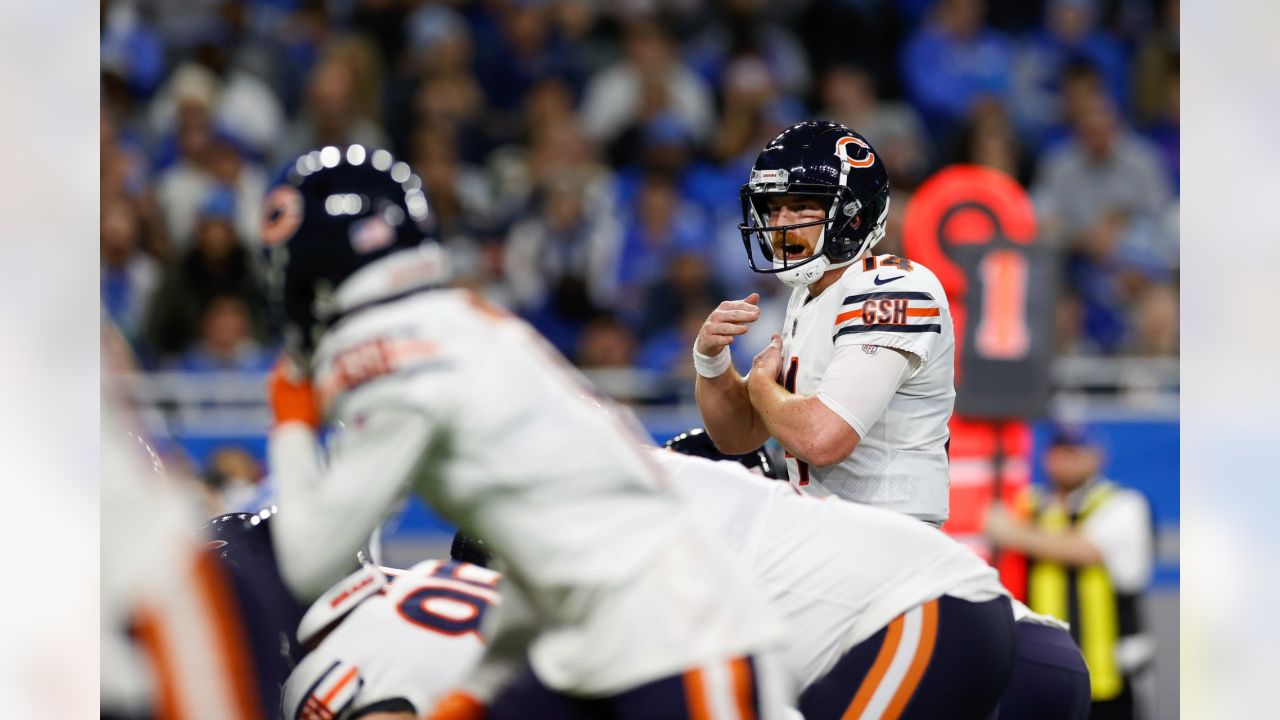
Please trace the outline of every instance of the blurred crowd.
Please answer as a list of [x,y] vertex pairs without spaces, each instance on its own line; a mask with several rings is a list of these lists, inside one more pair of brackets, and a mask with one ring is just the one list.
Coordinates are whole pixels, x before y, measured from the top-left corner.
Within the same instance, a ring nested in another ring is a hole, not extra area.
[[739,233],[739,189],[761,147],[783,127],[809,117],[842,121],[867,136],[889,167],[893,189],[889,234],[876,251],[900,253],[901,216],[916,186],[945,163],[972,162],[1002,169],[1029,189],[1039,212],[1042,240],[1060,250],[1063,285],[1055,333],[1061,354],[1167,356],[1178,354],[1179,6],[1177,0],[255,0],[103,0],[101,20],[101,294],[105,308],[149,368],[200,371],[266,369],[276,347],[265,303],[253,280],[258,201],[275,173],[309,148],[355,143],[388,148],[420,173],[459,281],[528,318],[562,353],[584,368],[639,368],[664,377],[691,378],[690,349],[703,318],[720,300],[760,291],[767,306],[785,305],[785,287],[748,269]]

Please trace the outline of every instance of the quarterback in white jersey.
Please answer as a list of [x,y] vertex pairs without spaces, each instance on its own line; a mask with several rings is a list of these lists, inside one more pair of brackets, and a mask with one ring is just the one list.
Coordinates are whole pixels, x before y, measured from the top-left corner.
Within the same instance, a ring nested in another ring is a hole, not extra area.
[[497,572],[466,563],[430,559],[405,570],[365,566],[326,592],[306,613],[299,628],[299,641],[313,647],[285,682],[283,707],[285,720],[320,718],[346,720],[376,713],[408,713],[407,717],[423,717],[443,694],[461,683],[480,660],[486,646],[479,629],[489,609],[500,601],[496,589],[500,576]]
[[[789,480],[808,494],[835,496],[900,512],[939,526],[948,518],[948,423],[954,403],[954,332],[947,297],[933,273],[919,264],[889,255],[873,256],[870,249],[884,236],[890,191],[884,165],[866,140],[845,126],[827,122],[805,122],[785,130],[762,151],[742,192],[744,222],[740,227],[752,269],[775,275],[793,289],[782,330],[756,358],[745,379],[732,368],[727,347],[760,316],[755,296],[722,303],[705,322],[695,343],[696,398],[708,432],[723,451],[735,454],[750,452],[774,436],[786,451]],[[757,266],[757,251],[771,263]]]
[[[743,661],[773,644],[779,633],[776,619],[736,557],[680,512],[661,472],[645,454],[633,416],[601,397],[526,324],[494,308],[469,291],[442,288],[447,276],[444,251],[425,234],[430,218],[418,179],[386,154],[353,146],[305,155],[264,201],[267,295],[287,314],[286,341],[312,385],[279,369],[271,384],[277,423],[269,438],[270,464],[279,487],[280,517],[273,536],[284,579],[298,595],[312,599],[345,575],[347,561],[406,492],[416,491],[447,519],[486,542],[508,570],[507,580],[531,601],[540,628],[528,651],[536,674],[554,693],[606,698],[696,668]],[[315,430],[322,416],[334,430],[327,467],[321,467]],[[653,610],[680,597],[683,612],[653,614]]]

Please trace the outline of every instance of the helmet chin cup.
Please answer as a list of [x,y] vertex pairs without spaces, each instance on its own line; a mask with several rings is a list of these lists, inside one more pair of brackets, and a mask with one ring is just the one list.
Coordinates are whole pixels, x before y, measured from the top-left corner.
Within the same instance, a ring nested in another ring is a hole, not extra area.
[[[807,287],[821,278],[830,267],[830,260],[822,254],[798,266],[775,273],[776,277],[784,284],[793,288]],[[775,260],[775,267],[781,267],[781,263]]]

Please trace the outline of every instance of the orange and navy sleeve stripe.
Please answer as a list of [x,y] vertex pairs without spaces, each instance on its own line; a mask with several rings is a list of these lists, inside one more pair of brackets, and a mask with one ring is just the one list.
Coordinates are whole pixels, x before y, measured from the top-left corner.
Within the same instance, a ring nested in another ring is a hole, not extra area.
[[941,311],[933,296],[926,292],[918,291],[884,291],[851,295],[845,298],[835,321],[833,340],[843,335],[874,332],[914,333],[941,332],[941,325],[938,321]]

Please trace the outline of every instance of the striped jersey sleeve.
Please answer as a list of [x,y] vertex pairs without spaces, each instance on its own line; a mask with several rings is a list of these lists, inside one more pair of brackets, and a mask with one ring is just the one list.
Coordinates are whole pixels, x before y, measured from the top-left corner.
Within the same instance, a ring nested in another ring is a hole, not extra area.
[[832,329],[832,339],[837,348],[849,345],[874,345],[893,348],[909,352],[926,362],[945,333],[949,331],[949,309],[942,288],[931,272],[919,265],[913,265],[911,271],[851,273],[848,281],[841,283],[842,299]]

